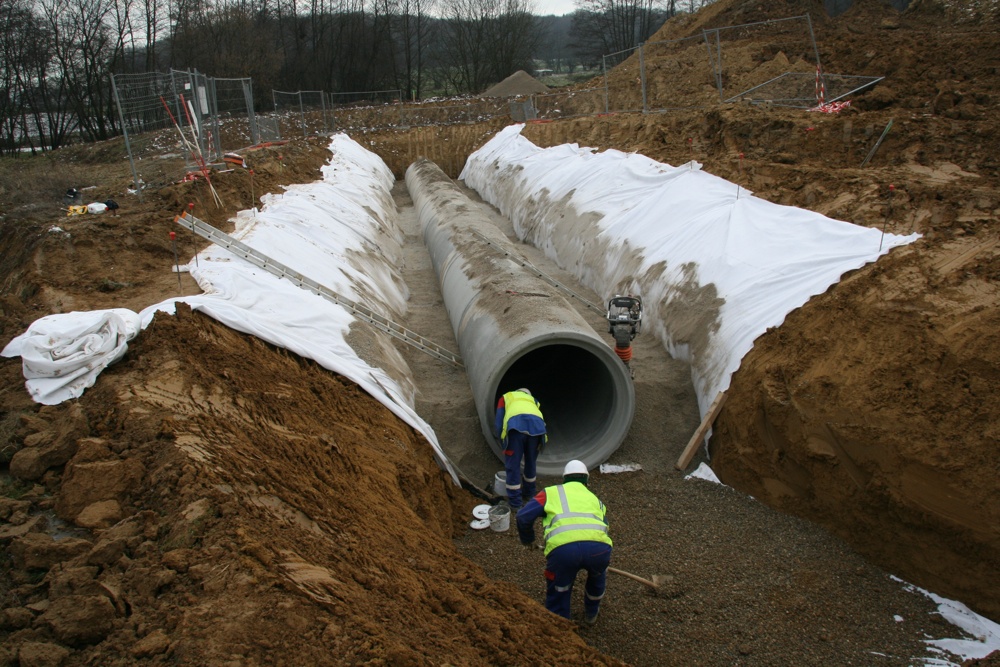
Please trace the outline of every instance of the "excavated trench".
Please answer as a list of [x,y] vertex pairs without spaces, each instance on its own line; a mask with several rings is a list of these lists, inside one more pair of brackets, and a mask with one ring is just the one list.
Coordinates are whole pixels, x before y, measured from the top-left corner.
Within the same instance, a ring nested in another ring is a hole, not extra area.
[[604,462],[619,447],[629,429],[635,410],[635,395],[628,368],[558,290],[513,259],[521,255],[434,163],[420,159],[407,170],[406,182],[418,212],[424,238],[441,285],[445,305],[464,360],[484,436],[499,458],[503,449],[493,434],[495,406],[502,393],[528,386],[544,406],[550,439],[537,460],[540,474],[558,475],[566,461],[576,458],[593,468]]

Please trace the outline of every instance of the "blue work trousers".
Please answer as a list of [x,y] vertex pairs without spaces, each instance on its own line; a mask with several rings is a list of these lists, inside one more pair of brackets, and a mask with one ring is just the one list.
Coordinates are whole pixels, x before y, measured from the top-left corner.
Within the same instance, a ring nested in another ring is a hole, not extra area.
[[610,562],[612,547],[606,543],[589,541],[580,541],[559,546],[550,552],[547,559],[545,574],[547,581],[547,589],[545,607],[550,611],[569,620],[573,586],[578,572],[582,569],[587,571],[584,599],[584,613],[589,617],[596,615],[605,592],[607,571]]
[[[508,430],[505,453],[506,489],[509,503],[514,513],[523,505],[523,499],[530,499],[537,493],[536,484],[536,463],[540,446],[545,435],[532,436],[519,431]],[[522,477],[522,459],[523,461],[523,480]]]

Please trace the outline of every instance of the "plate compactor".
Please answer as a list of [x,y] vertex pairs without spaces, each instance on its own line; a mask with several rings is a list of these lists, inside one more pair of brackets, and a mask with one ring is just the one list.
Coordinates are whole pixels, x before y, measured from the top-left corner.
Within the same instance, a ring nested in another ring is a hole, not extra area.
[[608,301],[607,319],[609,327],[608,331],[613,337],[615,341],[615,352],[630,370],[630,374],[634,377],[634,371],[631,367],[632,351],[631,342],[641,330],[642,302],[640,297],[629,295],[616,295]]

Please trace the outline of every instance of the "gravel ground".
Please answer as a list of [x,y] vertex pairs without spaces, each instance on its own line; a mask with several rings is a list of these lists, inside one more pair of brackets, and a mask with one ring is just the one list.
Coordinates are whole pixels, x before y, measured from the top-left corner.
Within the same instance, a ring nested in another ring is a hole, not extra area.
[[[639,473],[592,474],[591,488],[609,507],[609,520],[615,545],[612,566],[649,579],[661,574],[668,582],[656,592],[632,580],[611,573],[598,624],[579,631],[589,644],[632,665],[912,665],[931,655],[923,637],[959,636],[959,630],[935,614],[935,604],[875,567],[815,525],[777,513],[731,488],[679,475]],[[513,524],[508,532],[470,531],[457,542],[459,549],[495,579],[507,581],[541,603],[545,600],[542,550],[521,547]],[[582,614],[582,575],[574,592],[574,619]]]
[[[629,435],[608,463],[639,463],[639,472],[611,474],[592,473],[590,488],[606,503],[615,547],[611,565],[651,580],[655,574],[671,578],[656,592],[633,580],[612,573],[598,623],[578,630],[588,643],[609,655],[634,665],[818,665],[914,665],[933,655],[924,639],[962,636],[960,630],[937,615],[935,603],[870,563],[816,525],[771,510],[752,498],[720,484],[686,477],[673,466],[700,419],[688,365],[670,357],[652,333],[643,333],[635,341],[636,414]],[[443,448],[470,480],[491,489],[494,475],[503,466],[483,441],[465,375],[424,355],[408,355],[418,389],[418,410],[433,426]],[[455,541],[459,550],[497,580],[508,582],[541,604],[544,600],[544,558],[540,549],[520,546],[513,522],[508,532],[470,529]],[[411,290],[409,327],[457,350],[440,298],[405,186],[398,182],[394,192],[407,238],[404,277]],[[531,246],[519,246],[533,265],[598,304],[604,301]],[[467,189],[470,198],[513,240],[512,225]],[[581,307],[581,312],[603,336],[603,319]],[[574,591],[574,617],[582,615],[582,581]],[[540,476],[541,487],[562,481]],[[705,460],[700,452],[689,471]]]

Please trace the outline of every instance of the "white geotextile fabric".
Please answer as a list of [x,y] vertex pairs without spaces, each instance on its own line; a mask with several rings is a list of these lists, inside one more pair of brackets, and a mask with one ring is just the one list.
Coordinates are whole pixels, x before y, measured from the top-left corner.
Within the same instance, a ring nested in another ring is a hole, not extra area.
[[[702,415],[719,391],[727,389],[732,375],[759,335],[782,322],[788,313],[837,282],[844,273],[860,267],[895,247],[913,242],[919,235],[897,236],[840,221],[807,210],[770,203],[728,181],[705,172],[694,162],[676,168],[640,155],[611,150],[600,153],[574,144],[542,149],[520,135],[523,124],[507,127],[468,159],[460,178],[511,220],[519,238],[531,242],[607,300],[616,293],[636,293],[644,299],[644,329],[653,328],[673,356],[689,361]],[[695,351],[689,326],[708,299],[719,309],[715,319],[697,333],[706,339]],[[601,262],[588,255],[594,235],[604,248]]]
[[[40,319],[3,349],[2,356],[21,356],[27,389],[38,403],[55,404],[82,395],[105,367],[124,356],[128,341],[151,322],[156,311],[174,312],[175,301],[183,301],[228,326],[294,352],[351,379],[426,438],[457,485],[458,475],[442,450],[432,428],[414,411],[414,387],[401,385],[383,369],[369,366],[344,340],[351,326],[368,327],[343,308],[262,270],[214,244],[186,266],[205,294],[166,300],[137,313],[123,309],[52,315]],[[239,213],[235,238],[337,293],[395,320],[406,309],[407,292],[395,268],[400,263],[402,234],[394,224],[396,209],[390,193],[395,178],[381,159],[341,133],[331,139],[332,158],[323,169],[323,181],[289,187],[285,193],[265,196],[263,210]],[[408,367],[391,345],[378,350],[397,370]],[[395,375],[410,377],[408,370]]]
[[26,386],[35,402],[50,405],[80,395],[93,384],[97,376],[102,370],[122,357],[127,350],[127,342],[136,336],[142,325],[140,316],[131,310],[119,308],[101,311],[79,312],[46,316],[35,321],[26,332],[12,340],[0,354],[6,357],[21,356],[24,376],[28,379]]

